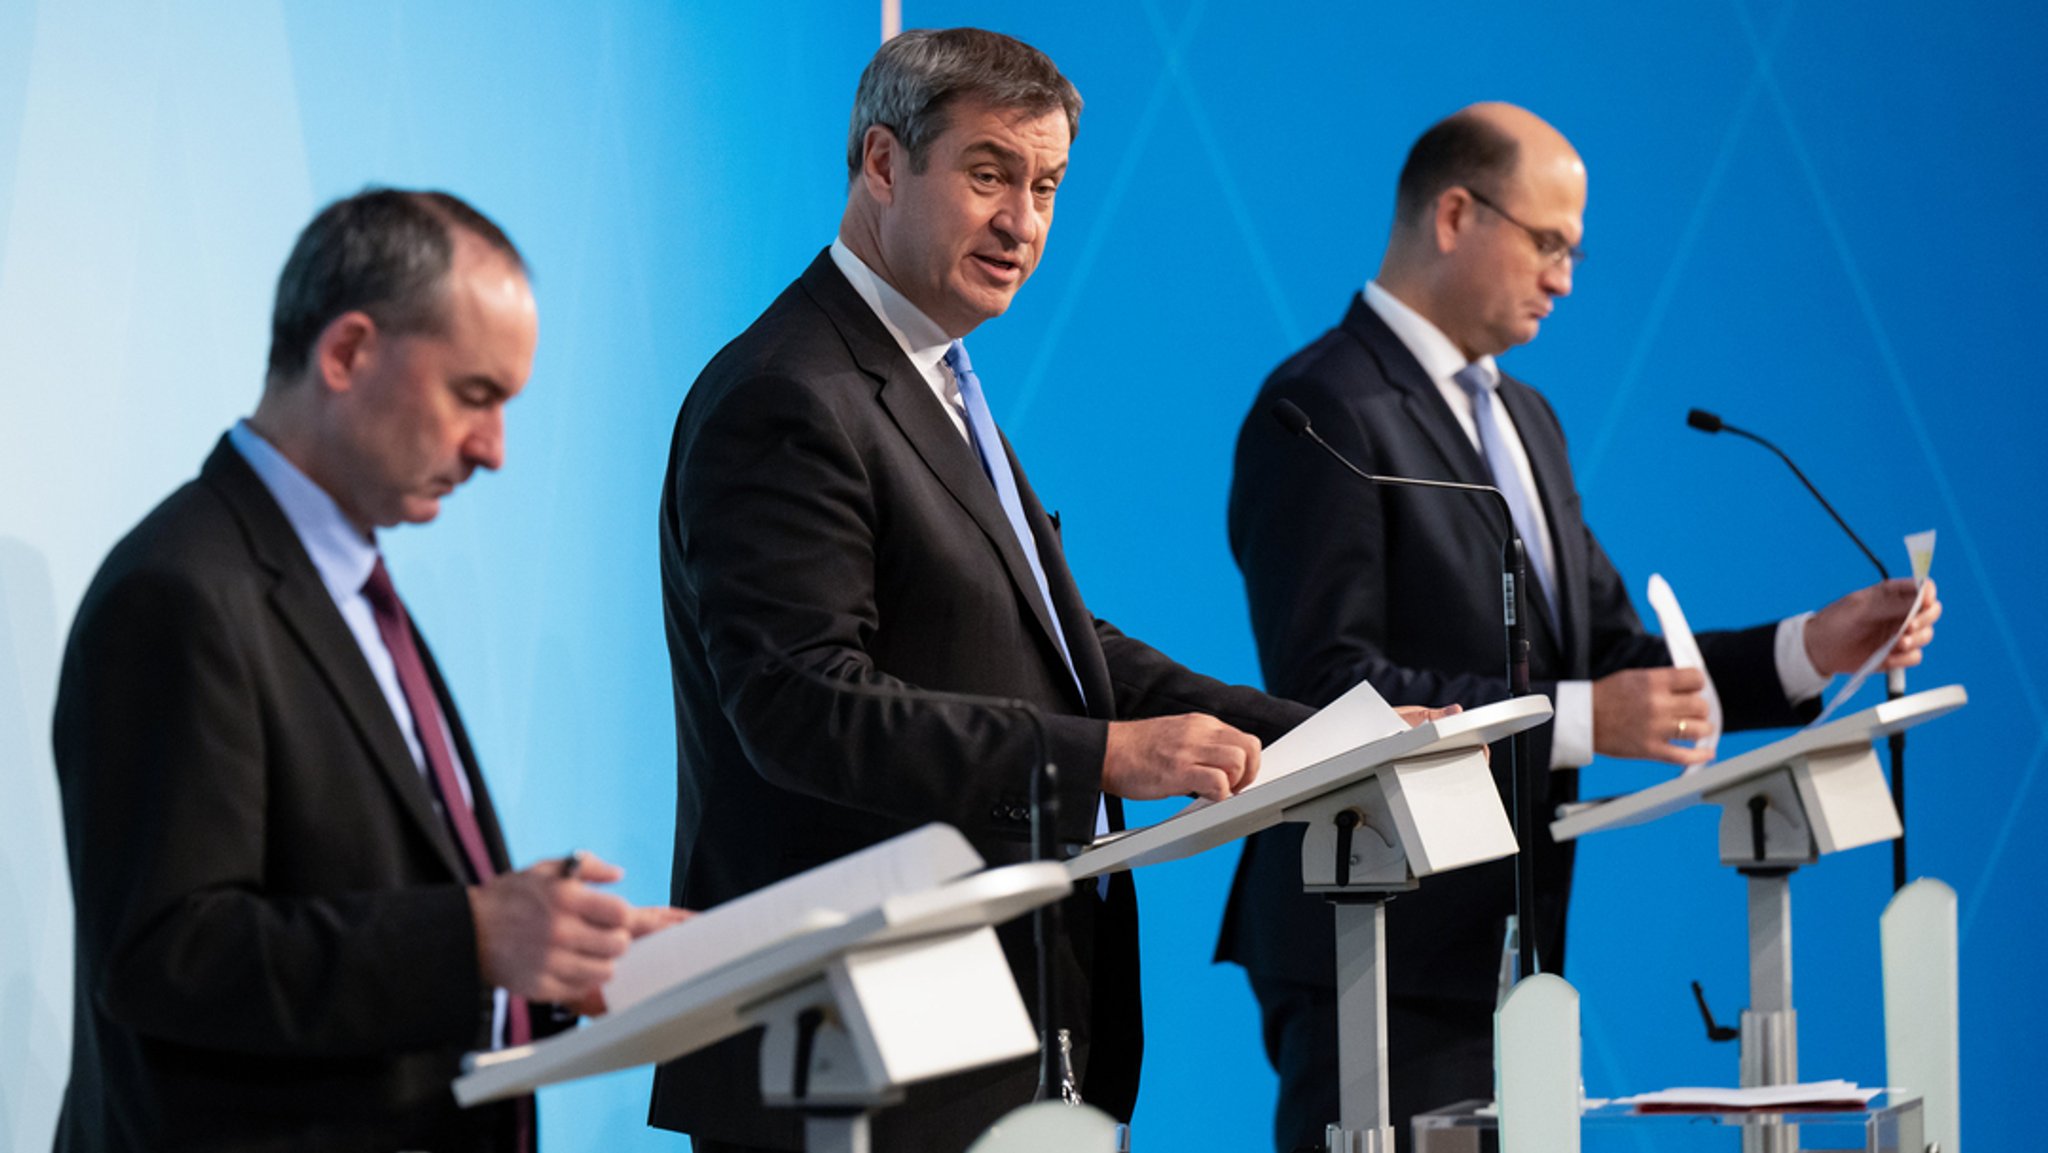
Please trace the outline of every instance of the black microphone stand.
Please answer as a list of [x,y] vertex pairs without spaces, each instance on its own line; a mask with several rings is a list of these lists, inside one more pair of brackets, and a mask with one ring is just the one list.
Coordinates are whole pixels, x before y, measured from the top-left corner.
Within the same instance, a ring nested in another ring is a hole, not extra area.
[[[1494,486],[1373,474],[1359,468],[1317,434],[1300,407],[1281,399],[1270,408],[1275,418],[1285,429],[1316,444],[1352,474],[1374,485],[1438,489],[1490,496],[1499,505],[1505,529],[1501,571],[1510,694],[1517,697],[1530,694],[1529,656],[1530,648],[1526,625],[1526,551],[1505,496]],[[1515,898],[1519,979],[1541,972],[1532,917],[1535,892],[1535,856],[1532,838],[1543,832],[1534,782],[1525,779],[1525,771],[1534,773],[1527,729],[1509,736],[1509,774],[1514,830],[1517,842]]]
[[[1821,506],[1877,570],[1882,581],[1891,579],[1887,567],[1853,530],[1804,473],[1783,450],[1762,436],[1726,423],[1717,414],[1693,408],[1687,415],[1687,426],[1710,434],[1727,432],[1762,446],[1782,460]],[[1901,834],[1893,843],[1893,883],[1895,892],[1905,887],[1907,875],[1905,751],[1907,738],[1902,730],[1889,735],[1888,748],[1891,765],[1890,782],[1891,793],[1900,823]],[[1887,700],[1897,700],[1905,695],[1905,670],[1888,670],[1886,678]]]
[[[1036,764],[1029,780],[1031,859],[1035,862],[1061,862],[1057,834],[1059,814],[1058,769],[1049,756],[1042,712],[1026,700],[873,684],[827,677],[800,664],[764,635],[757,639],[767,657],[759,671],[762,676],[783,670],[817,689],[886,701],[960,705],[1005,710],[1025,718],[1033,734]],[[1040,1034],[1039,1079],[1034,1100],[1060,1099],[1072,1105],[1082,1103],[1070,1063],[1070,1031],[1055,1025],[1060,989],[1052,954],[1055,942],[1065,936],[1063,902],[1057,901],[1035,908],[1032,917],[1037,980],[1036,996]]]

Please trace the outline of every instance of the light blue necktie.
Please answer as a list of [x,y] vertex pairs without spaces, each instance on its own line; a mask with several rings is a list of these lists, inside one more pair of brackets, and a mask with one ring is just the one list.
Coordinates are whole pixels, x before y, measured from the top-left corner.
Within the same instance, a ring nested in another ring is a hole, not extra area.
[[1492,395],[1499,387],[1499,374],[1479,362],[1470,363],[1452,376],[1472,400],[1475,425],[1479,435],[1481,453],[1496,486],[1506,497],[1516,530],[1524,542],[1528,570],[1533,574],[1553,627],[1559,623],[1554,582],[1542,544],[1531,493],[1525,488],[1502,430],[1494,418]]
[[1027,522],[1015,478],[979,382],[963,344],[956,339],[949,347],[944,360],[954,375],[965,408],[969,433],[985,472],[991,480],[1015,538],[1027,560],[1050,619],[1060,652],[1078,691],[1086,698],[1073,664],[1059,616],[1050,596],[1049,587],[1032,532]]
[[[962,342],[953,340],[944,358],[955,377],[966,413],[969,434],[985,471],[994,486],[1011,528],[1028,562],[1052,624],[1060,653],[1085,704],[1086,695],[1075,670],[1059,617],[1050,597],[1048,583],[1021,502],[1016,481],[993,421],[981,385]],[[1110,831],[1105,796],[1098,800],[1094,831],[1100,836]],[[1106,874],[1097,878],[1095,889],[1098,899],[1106,899],[1111,878]]]

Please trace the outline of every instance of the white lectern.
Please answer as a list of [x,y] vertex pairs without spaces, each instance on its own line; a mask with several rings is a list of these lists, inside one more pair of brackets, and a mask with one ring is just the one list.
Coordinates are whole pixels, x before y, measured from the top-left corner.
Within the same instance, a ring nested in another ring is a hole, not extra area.
[[[1745,1087],[1798,1082],[1796,1018],[1792,1002],[1790,874],[1830,853],[1898,837],[1901,827],[1872,743],[1953,711],[1968,701],[1962,686],[1949,686],[1902,697],[1790,736],[1766,746],[1638,792],[1578,809],[1552,824],[1552,836],[1560,842],[1596,832],[1647,822],[1702,802],[1721,806],[1720,859],[1747,877],[1751,1005],[1741,1016],[1740,1082]],[[1780,1153],[1798,1148],[1795,1129],[1745,1128],[1746,1153]]]
[[544,1085],[672,1059],[756,1026],[765,1026],[760,1072],[766,1103],[804,1111],[808,1149],[838,1153],[867,1153],[869,1114],[900,1099],[905,1085],[1030,1054],[1039,1043],[992,927],[1070,893],[1068,872],[1058,863],[1021,864],[977,873],[983,862],[955,829],[933,824],[710,911],[635,944],[646,952],[629,980],[606,987],[613,1011],[573,1031],[529,1045],[471,1057],[471,1070],[453,1084],[458,1102],[470,1105],[532,1091]]
[[1194,806],[1159,824],[1114,835],[1067,862],[1074,879],[1179,859],[1285,822],[1305,824],[1302,857],[1304,890],[1325,895],[1335,904],[1339,1026],[1340,1117],[1328,1132],[1330,1153],[1392,1153],[1394,1140],[1387,1097],[1384,902],[1393,894],[1415,888],[1421,877],[1511,855],[1518,848],[1486,758],[1486,745],[1549,719],[1551,706],[1545,697],[1527,696],[1471,710],[1397,732],[1274,780],[1263,781],[1224,802]]

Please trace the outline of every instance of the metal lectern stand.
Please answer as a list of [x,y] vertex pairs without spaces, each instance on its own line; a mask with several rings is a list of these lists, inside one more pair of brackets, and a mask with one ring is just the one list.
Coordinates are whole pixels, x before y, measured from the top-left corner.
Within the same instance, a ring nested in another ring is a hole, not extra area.
[[1194,806],[1160,823],[1110,837],[1067,863],[1073,879],[1183,858],[1284,822],[1304,824],[1303,881],[1306,891],[1328,895],[1336,904],[1340,1042],[1340,1117],[1329,1133],[1332,1153],[1392,1153],[1393,1141],[1387,1098],[1383,901],[1429,875],[1510,855],[1517,847],[1484,751],[1490,743],[1550,719],[1549,700],[1531,695],[1470,710],[1382,737],[1214,804]]
[[[1872,742],[1959,709],[1968,699],[1962,686],[1949,686],[1894,699],[1634,794],[1587,806],[1555,822],[1551,832],[1559,843],[1589,833],[1650,821],[1702,801],[1720,806],[1719,859],[1742,874],[1747,882],[1750,1004],[1740,1018],[1740,1085],[1749,1087],[1798,1082],[1797,1016],[1793,1007],[1790,876],[1797,869],[1832,853],[1898,837],[1901,826]],[[1797,1153],[1797,1126],[1761,1125],[1744,1129],[1744,1153]]]
[[[761,1049],[761,1084],[766,1103],[802,1111],[811,1153],[867,1153],[869,1115],[901,1099],[904,1086],[1030,1054],[1039,1043],[992,927],[1068,895],[1072,886],[1062,865],[1046,861],[969,873],[981,860],[950,826],[928,826],[866,851],[870,855],[900,844],[950,863],[943,871],[894,895],[850,908],[809,904],[809,894],[828,901],[843,887],[845,861],[781,883],[789,901],[766,889],[752,900],[772,916],[748,918],[739,900],[664,931],[694,946],[672,954],[679,969],[672,981],[575,1030],[527,1046],[474,1056],[453,1090],[464,1106],[534,1091],[541,1086],[678,1057],[754,1027],[766,1027]],[[721,953],[721,961],[702,972],[685,971],[693,953]],[[725,938],[736,932],[748,937],[738,948]]]

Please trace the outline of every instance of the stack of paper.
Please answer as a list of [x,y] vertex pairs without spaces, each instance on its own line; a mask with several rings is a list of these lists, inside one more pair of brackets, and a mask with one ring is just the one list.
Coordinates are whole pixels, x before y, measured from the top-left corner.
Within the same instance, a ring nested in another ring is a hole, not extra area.
[[1836,1080],[1745,1088],[1681,1087],[1616,1099],[1616,1104],[1632,1105],[1640,1112],[1798,1111],[1829,1109],[1860,1109],[1882,1090],[1873,1088],[1861,1088],[1851,1081]]

